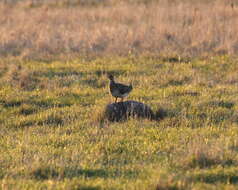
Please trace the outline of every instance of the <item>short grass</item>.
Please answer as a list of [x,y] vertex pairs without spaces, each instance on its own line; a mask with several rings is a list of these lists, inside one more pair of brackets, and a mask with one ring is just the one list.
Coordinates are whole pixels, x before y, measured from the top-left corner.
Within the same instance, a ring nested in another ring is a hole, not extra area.
[[[237,189],[238,181],[238,79],[237,73],[238,69],[237,58],[225,56],[186,60],[175,58],[165,58],[128,56],[126,57],[96,58],[81,58],[65,61],[60,60],[48,61],[33,61],[10,59],[1,59],[0,65],[0,189],[36,189],[99,190],[103,189],[122,190],[174,190],[191,189],[195,190],[212,189]],[[113,101],[108,92],[106,74],[109,72],[115,75],[116,80],[125,83],[132,83],[134,88],[128,99],[144,102],[150,106],[155,111],[161,108],[167,111],[167,116],[159,122],[133,119],[120,123],[98,122],[105,105]]]

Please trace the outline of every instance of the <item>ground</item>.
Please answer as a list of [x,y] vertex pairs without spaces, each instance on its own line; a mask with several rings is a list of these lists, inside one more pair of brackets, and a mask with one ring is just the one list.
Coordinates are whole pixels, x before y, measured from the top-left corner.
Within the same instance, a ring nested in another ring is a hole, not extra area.
[[[196,190],[203,189],[237,189],[238,179],[238,115],[237,111],[238,105],[238,69],[237,58],[230,56],[223,56],[194,59],[167,58],[151,56],[136,56],[130,55],[122,57],[108,57],[86,58],[80,57],[68,60],[49,60],[36,61],[11,58],[1,59],[0,64],[0,156],[0,189],[69,189],[92,190],[108,189],[123,190],[139,190],[190,189]],[[166,111],[167,115],[162,121],[155,121],[131,119],[125,122],[115,123],[100,120],[105,105],[113,101],[108,91],[107,72],[115,74],[115,80],[127,84],[132,83],[133,90],[127,99],[144,102],[155,111],[162,108]]]

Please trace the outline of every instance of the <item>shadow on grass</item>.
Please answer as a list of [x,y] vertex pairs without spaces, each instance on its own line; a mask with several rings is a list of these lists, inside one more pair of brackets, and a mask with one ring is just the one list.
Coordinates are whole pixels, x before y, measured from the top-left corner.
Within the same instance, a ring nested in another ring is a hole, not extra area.
[[187,83],[191,80],[189,77],[184,77],[181,79],[176,79],[178,80],[173,79],[169,80],[169,81],[162,85],[160,86],[162,87],[166,88],[164,87],[175,86],[181,86]]
[[0,100],[0,104],[4,105],[2,106],[6,108],[17,107],[21,106],[23,102],[22,101],[14,100],[10,101]]
[[214,101],[205,102],[199,106],[202,107],[220,107],[230,109],[233,107],[234,107],[235,104],[234,103],[229,101],[225,101],[221,100],[222,101],[217,101],[214,100]]
[[[105,171],[103,170],[81,170],[67,171],[60,172],[52,168],[48,167],[40,167],[42,168],[38,168],[30,173],[31,177],[37,180],[42,180],[55,179],[66,178],[70,178],[82,176],[84,175],[86,177],[102,177],[106,175]],[[99,190],[102,189],[98,186],[90,186],[80,185],[75,189],[84,190]],[[66,172],[72,172],[71,175],[72,176],[64,176],[67,175]]]
[[101,82],[97,80],[99,79],[95,78],[92,78],[90,79],[86,79],[81,81],[82,83],[87,85],[88,86],[92,87],[93,88],[100,88],[105,87],[107,83],[106,82],[106,81]]
[[174,93],[174,96],[199,96],[200,94],[201,93],[190,91],[186,91],[188,92],[178,92]]
[[59,77],[65,77],[74,75],[75,76],[83,76],[84,73],[82,72],[75,71],[65,70],[57,71],[50,70],[46,71],[38,71],[34,73],[35,75],[43,77],[42,76],[52,79],[50,78]]
[[55,104],[54,99],[49,99],[45,100],[36,100],[30,101],[30,103],[39,107],[44,108],[59,107],[59,108],[64,107],[71,106],[72,104],[68,102],[60,102],[56,103]]
[[42,121],[36,122],[37,124],[42,126],[45,125],[58,126],[62,126],[64,124],[64,120],[59,116],[55,116],[51,115],[49,116],[45,119]]
[[100,190],[101,188],[97,186],[96,187],[88,186],[81,186],[81,185],[75,190]]
[[12,126],[15,128],[21,128],[21,129],[26,127],[30,127],[36,125],[42,126],[59,127],[64,125],[65,123],[64,119],[60,116],[54,115],[50,115],[45,118],[41,120],[29,120],[23,121],[19,123],[17,123],[14,125]]
[[39,180],[58,179],[66,178],[71,179],[77,177],[96,178],[114,178],[121,177],[126,178],[128,179],[137,177],[139,173],[138,171],[128,170],[122,172],[119,170],[99,169],[83,169],[65,168],[61,168],[57,169],[49,167],[39,167],[41,168],[37,168],[30,172],[30,177]]
[[170,184],[157,184],[156,189],[154,190],[177,190],[182,189],[176,186],[177,185]]
[[0,168],[0,180],[4,178],[5,175],[3,169]]
[[[173,56],[171,57],[165,57],[161,60],[164,62],[177,63],[183,62],[184,63],[189,63],[191,60],[188,58],[181,58],[177,56]],[[166,37],[169,38],[169,37],[170,36]]]
[[37,112],[37,110],[33,108],[21,108],[21,111],[20,109],[19,114],[27,116],[28,115],[30,115]]
[[233,107],[234,105],[234,103],[233,102],[225,101],[211,101],[210,104],[211,105],[220,107],[229,109]]
[[25,103],[30,104],[43,108],[59,107],[63,107],[70,106],[73,104],[68,101],[61,102],[55,103],[55,99],[47,99],[45,100],[21,100],[23,101],[18,100],[14,100],[8,101],[4,100],[0,100],[0,104],[5,108],[7,108],[18,107]]
[[231,120],[234,114],[233,115],[233,110],[227,109],[222,108],[222,109],[212,111],[214,112],[212,113],[211,113],[209,118],[212,123],[218,124],[225,121],[226,120]]
[[238,174],[231,175],[223,173],[219,173],[221,174],[199,174],[193,177],[193,180],[196,181],[202,182],[209,183],[213,184],[214,183],[236,184],[238,184]]
[[217,165],[224,166],[222,167],[234,165],[236,164],[236,161],[234,159],[230,158],[228,158],[221,160],[218,158],[214,158],[208,155],[200,153],[200,155],[194,156],[191,159],[188,163],[187,165],[191,168],[208,168]]

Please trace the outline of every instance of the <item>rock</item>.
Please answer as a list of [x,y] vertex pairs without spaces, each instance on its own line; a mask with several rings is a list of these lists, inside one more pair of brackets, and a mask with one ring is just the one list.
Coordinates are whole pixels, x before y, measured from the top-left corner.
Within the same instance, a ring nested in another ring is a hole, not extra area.
[[142,118],[153,119],[156,117],[150,107],[140,102],[134,101],[126,101],[124,102],[120,102],[109,104],[106,106],[105,111],[105,116],[104,114],[105,119],[109,120],[110,121],[120,121],[128,119],[130,117]]

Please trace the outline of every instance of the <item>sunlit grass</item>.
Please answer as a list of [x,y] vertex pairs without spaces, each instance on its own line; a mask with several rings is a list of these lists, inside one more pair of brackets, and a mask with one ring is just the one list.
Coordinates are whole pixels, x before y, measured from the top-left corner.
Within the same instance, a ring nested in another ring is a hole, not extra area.
[[[34,61],[2,59],[0,63],[1,72],[0,91],[0,178],[2,189],[80,189],[84,190],[115,189],[131,190],[136,189],[220,189],[234,189],[238,182],[237,169],[238,158],[237,154],[238,120],[237,106],[238,96],[238,76],[234,72],[238,70],[237,59],[226,56],[176,61],[162,58],[129,56],[125,57],[97,58],[93,59],[80,58],[67,61]],[[159,122],[140,119],[132,119],[119,123],[113,123],[98,120],[105,106],[114,100],[109,96],[107,73],[114,73],[116,81],[133,84],[133,90],[127,99],[144,102],[155,111],[162,107],[166,112],[166,117]]]

